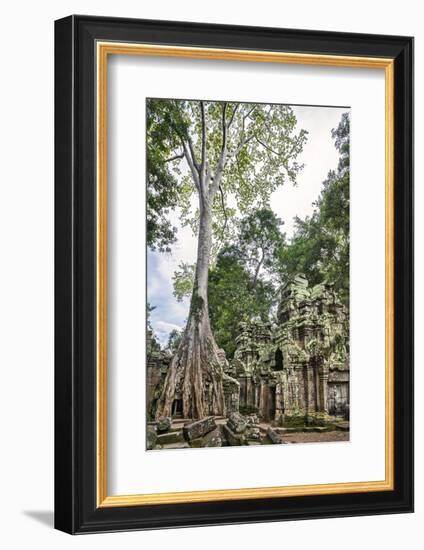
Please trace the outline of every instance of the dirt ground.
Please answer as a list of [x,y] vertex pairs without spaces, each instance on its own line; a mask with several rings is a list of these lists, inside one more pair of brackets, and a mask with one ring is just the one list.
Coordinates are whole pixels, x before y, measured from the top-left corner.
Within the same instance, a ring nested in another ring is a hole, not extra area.
[[282,438],[283,442],[298,443],[324,442],[343,441],[349,441],[349,432],[339,431],[330,431],[321,433],[313,432],[305,433],[303,432],[287,434],[284,434]]

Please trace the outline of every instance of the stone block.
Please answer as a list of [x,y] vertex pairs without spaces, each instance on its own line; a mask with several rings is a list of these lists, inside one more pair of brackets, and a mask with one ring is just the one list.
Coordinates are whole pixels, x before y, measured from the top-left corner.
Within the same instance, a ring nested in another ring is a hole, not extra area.
[[260,440],[260,431],[259,427],[253,426],[249,426],[246,431],[246,436],[248,440]]
[[169,432],[157,435],[157,443],[162,445],[166,445],[176,443],[180,443],[184,442],[184,438],[182,432],[180,431],[171,431],[173,432]]
[[172,424],[172,420],[171,417],[163,417],[159,418],[156,424],[158,433],[162,433],[166,432],[170,429]]
[[283,442],[281,437],[272,427],[268,427],[267,431],[267,435],[270,441],[274,444],[280,444]]
[[255,414],[250,414],[246,416],[246,420],[247,426],[255,426],[259,424],[259,419],[257,415]]
[[164,445],[162,448],[165,449],[179,449],[190,448],[190,445],[186,442],[176,442],[178,443],[173,443]]
[[232,432],[237,433],[241,433],[245,431],[247,426],[247,422],[245,417],[239,413],[237,412],[233,412],[229,417],[227,424],[228,427]]
[[219,425],[217,428],[207,434],[202,438],[202,442],[201,447],[222,447],[223,441],[222,432]]
[[146,442],[147,450],[151,450],[155,448],[157,440],[157,436],[156,427],[154,426],[147,426],[146,435]]
[[215,417],[211,416],[188,424],[183,427],[183,431],[185,439],[189,441],[199,438],[210,432],[216,428],[216,423],[214,418]]
[[246,436],[242,433],[236,433],[231,430],[232,429],[227,426],[229,425],[223,425],[223,433],[227,442],[229,446],[237,446],[246,445],[247,441]]

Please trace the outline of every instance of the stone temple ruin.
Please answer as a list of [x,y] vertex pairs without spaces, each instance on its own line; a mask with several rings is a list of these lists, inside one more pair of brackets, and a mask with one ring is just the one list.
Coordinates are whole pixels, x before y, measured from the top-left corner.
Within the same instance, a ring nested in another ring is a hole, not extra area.
[[[178,395],[174,401],[172,418],[154,422],[155,408],[171,359],[168,353],[158,350],[148,353],[147,384],[148,448],[211,446],[275,443],[315,440],[325,440],[324,432],[343,432],[344,439],[348,438],[349,421],[349,339],[347,310],[331,285],[323,284],[310,287],[304,276],[299,275],[282,289],[276,323],[248,322],[241,323],[234,359],[228,362],[222,350],[222,359],[228,384],[224,384],[226,417],[211,417],[195,422],[182,418]],[[322,435],[317,439],[311,439],[311,432]]]

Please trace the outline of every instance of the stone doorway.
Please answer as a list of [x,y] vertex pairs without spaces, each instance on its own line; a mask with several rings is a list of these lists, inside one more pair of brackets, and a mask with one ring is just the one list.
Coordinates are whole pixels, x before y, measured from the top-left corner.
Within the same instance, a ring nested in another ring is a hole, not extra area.
[[175,418],[181,418],[183,412],[182,399],[174,399],[172,406],[172,416]]
[[282,371],[283,369],[283,354],[280,348],[279,347],[276,351],[275,356],[275,370],[278,371]]

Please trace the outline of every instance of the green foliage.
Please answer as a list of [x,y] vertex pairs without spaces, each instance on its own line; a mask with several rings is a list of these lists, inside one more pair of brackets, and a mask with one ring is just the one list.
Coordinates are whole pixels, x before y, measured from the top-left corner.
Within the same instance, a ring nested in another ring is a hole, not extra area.
[[209,290],[208,294],[210,318],[217,344],[226,351],[227,357],[232,358],[236,348],[236,338],[238,334],[238,323],[245,320],[259,319],[263,321],[268,321],[275,294],[275,290],[272,284],[259,278],[253,283],[254,276],[247,270],[236,246],[230,246],[219,253],[216,264],[209,274]]
[[177,350],[182,339],[183,333],[184,332],[176,329],[173,329],[170,333],[169,335],[167,344],[166,349],[170,351],[171,353],[175,353]]
[[170,211],[177,204],[179,184],[178,179],[171,170],[166,160],[172,149],[172,143],[169,139],[170,135],[165,131],[165,127],[162,123],[162,102],[155,100],[147,100],[147,107],[147,185],[148,189],[147,198],[147,245],[153,250],[170,251],[170,246],[176,241],[176,229],[167,218]]
[[[290,106],[223,102],[147,99],[148,144],[147,149],[148,177],[148,246],[167,250],[175,237],[175,230],[166,218],[170,210],[178,207],[182,224],[190,226],[196,235],[198,230],[199,210],[193,206],[192,197],[200,193],[198,178],[207,176],[206,186],[208,191],[215,187],[212,197],[213,209],[214,254],[233,236],[237,211],[244,215],[259,205],[267,205],[272,192],[286,181],[296,184],[297,173],[303,167],[296,162],[307,138],[307,131],[296,129],[297,120]],[[237,200],[237,210],[228,205],[231,198]]]
[[281,231],[282,221],[268,208],[259,208],[242,219],[233,245],[228,245],[220,252],[215,266],[209,272],[209,311],[215,337],[219,345],[224,348],[229,357],[233,356],[236,346],[235,342],[238,332],[238,324],[242,321],[257,320],[268,321],[277,297],[278,283],[276,279],[280,248],[285,245],[284,235]]
[[173,278],[173,293],[177,300],[177,301],[181,302],[183,298],[191,296],[194,282],[195,269],[195,265],[183,262],[179,264],[179,270],[175,271]]
[[148,302],[146,309],[147,317],[147,323],[146,321],[148,334],[149,336],[147,346],[147,353],[149,354],[155,351],[160,351],[161,347],[154,332],[152,325],[151,327],[150,317],[151,313],[155,308],[155,306],[151,306]]
[[335,145],[340,154],[338,167],[336,171],[330,171],[326,179],[312,215],[304,220],[296,219],[296,228],[294,236],[290,243],[281,250],[279,255],[281,279],[285,280],[299,273],[304,273],[311,285],[326,281],[334,283],[335,287],[340,293],[344,302],[348,305],[349,291],[349,183],[350,178],[349,163],[349,114],[344,112],[340,124],[332,133]]
[[241,220],[237,244],[238,253],[245,266],[253,276],[251,287],[255,286],[262,271],[265,271],[268,279],[275,278],[276,273],[276,264],[281,250],[285,243],[285,236],[281,231],[281,227],[283,223],[270,208],[262,207],[252,212]]

